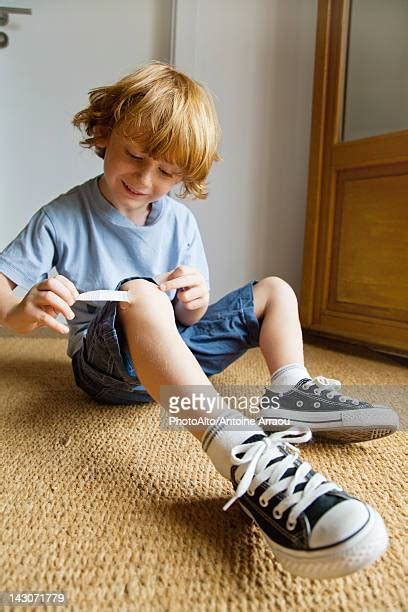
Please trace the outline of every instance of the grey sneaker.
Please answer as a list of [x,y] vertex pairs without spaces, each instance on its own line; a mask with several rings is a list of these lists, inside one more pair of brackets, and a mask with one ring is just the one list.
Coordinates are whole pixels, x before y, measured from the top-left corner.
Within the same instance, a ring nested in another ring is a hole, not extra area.
[[386,406],[371,404],[343,395],[340,391],[341,385],[339,381],[319,376],[312,379],[305,378],[289,389],[282,387],[282,393],[266,387],[264,395],[260,399],[260,410],[256,419],[257,424],[265,431],[280,431],[292,426],[307,426],[312,430],[315,438],[321,438],[344,443],[371,440],[392,434],[399,429],[399,418],[395,411]]

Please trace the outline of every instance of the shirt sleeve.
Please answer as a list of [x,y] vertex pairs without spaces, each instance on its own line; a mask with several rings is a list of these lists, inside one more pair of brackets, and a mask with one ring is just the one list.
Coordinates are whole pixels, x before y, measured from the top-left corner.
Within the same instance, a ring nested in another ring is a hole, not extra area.
[[189,233],[187,237],[187,247],[184,253],[181,261],[181,265],[185,265],[197,268],[203,276],[207,284],[208,290],[210,292],[209,269],[208,264],[201,235],[195,217],[191,214],[191,225]]
[[55,230],[50,218],[43,208],[34,214],[23,230],[5,248],[0,254],[0,271],[18,285],[27,289],[47,278],[50,271],[56,264],[57,254]]

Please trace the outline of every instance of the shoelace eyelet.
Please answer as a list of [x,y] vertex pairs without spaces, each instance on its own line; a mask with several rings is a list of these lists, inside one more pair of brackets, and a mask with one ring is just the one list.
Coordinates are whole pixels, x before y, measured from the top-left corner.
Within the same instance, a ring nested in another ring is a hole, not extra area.
[[329,399],[333,399],[334,395],[330,392],[328,393],[327,394],[327,398]]
[[247,493],[248,495],[252,497],[253,496],[255,495],[255,492],[249,489],[248,488]]
[[345,403],[347,401],[345,397],[340,397],[339,401],[343,403]]
[[[308,480],[307,476],[310,470],[310,465],[298,460],[299,449],[293,444],[299,444],[310,441],[312,435],[311,428],[304,426],[299,426],[276,432],[266,437],[247,444],[243,450],[242,445],[236,445],[231,451],[231,456],[235,459],[238,452],[244,452],[239,463],[242,464],[241,479],[236,474],[237,485],[234,496],[224,505],[223,510],[227,510],[249,490],[255,488],[262,483],[265,489],[257,499],[259,508],[265,508],[269,505],[270,497],[282,492],[285,499],[285,506],[293,507],[290,516],[294,516],[328,491],[340,489],[336,484],[329,481],[321,474],[317,472]],[[285,487],[276,486],[281,476],[286,474],[288,470],[294,469],[294,473],[281,484]],[[305,487],[300,493],[294,493],[295,484],[305,483]],[[282,454],[282,463],[277,465],[269,459],[275,459],[277,454]],[[275,508],[274,517],[284,517],[279,514]],[[275,505],[275,503],[270,511],[271,516]],[[286,446],[292,452],[286,452]],[[253,483],[255,474],[257,479]]]
[[273,518],[277,519],[278,520],[282,518],[282,513],[278,511],[275,508],[272,512]]
[[286,523],[286,527],[289,531],[293,531],[295,529],[296,525],[296,521],[289,521],[289,519]]
[[319,396],[321,395],[321,391],[318,389],[314,389],[314,394]]
[[354,400],[352,401],[353,405],[358,405],[361,403],[357,400]]

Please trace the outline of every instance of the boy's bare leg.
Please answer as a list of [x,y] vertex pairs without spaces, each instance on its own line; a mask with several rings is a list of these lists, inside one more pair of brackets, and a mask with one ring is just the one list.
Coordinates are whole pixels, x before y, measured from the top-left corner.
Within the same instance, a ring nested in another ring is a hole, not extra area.
[[[154,283],[141,279],[136,279],[123,284],[121,289],[130,291],[132,300],[130,304],[120,302],[118,312],[124,330],[132,360],[141,382],[153,398],[160,404],[160,387],[167,385],[181,388],[183,395],[188,395],[187,387],[196,386],[207,386],[206,396],[210,397],[219,396],[198,362],[181,337],[176,327],[173,307],[169,299]],[[279,368],[289,363],[304,364],[302,334],[299,320],[296,294],[286,282],[276,277],[268,277],[258,282],[254,287],[254,309],[261,326],[259,344],[271,374]],[[183,410],[183,415],[187,418],[197,416],[196,412]],[[195,428],[192,432],[200,441],[203,433]]]
[[[119,303],[118,313],[127,341],[129,349],[135,369],[141,382],[151,396],[160,404],[160,386],[169,385],[181,387],[188,386],[209,386],[206,395],[214,397],[219,395],[203,371],[200,365],[181,337],[176,327],[173,307],[167,295],[151,282],[141,279],[137,279],[125,282],[121,288],[131,292],[131,304]],[[191,431],[200,441],[204,432],[196,429]],[[183,410],[183,417],[197,417],[196,413]]]
[[277,277],[266,277],[253,286],[255,314],[261,325],[259,345],[271,374],[280,368],[291,363],[304,364],[303,343],[302,332],[299,318],[297,296],[289,284]]

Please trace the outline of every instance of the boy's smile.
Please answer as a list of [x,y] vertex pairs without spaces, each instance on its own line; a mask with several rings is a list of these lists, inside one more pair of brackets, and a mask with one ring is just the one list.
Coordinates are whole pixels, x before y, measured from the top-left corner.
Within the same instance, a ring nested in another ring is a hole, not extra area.
[[120,212],[136,224],[144,225],[150,210],[150,204],[169,192],[176,184],[182,180],[182,173],[177,166],[163,160],[157,160],[146,155],[141,147],[123,136],[114,129],[109,137],[100,140],[101,145],[106,147],[104,162],[104,173],[99,182],[99,187],[103,196]]
[[136,196],[149,195],[147,194],[131,188],[125,181],[122,181],[127,191],[128,193],[129,191],[129,195],[134,196]]

